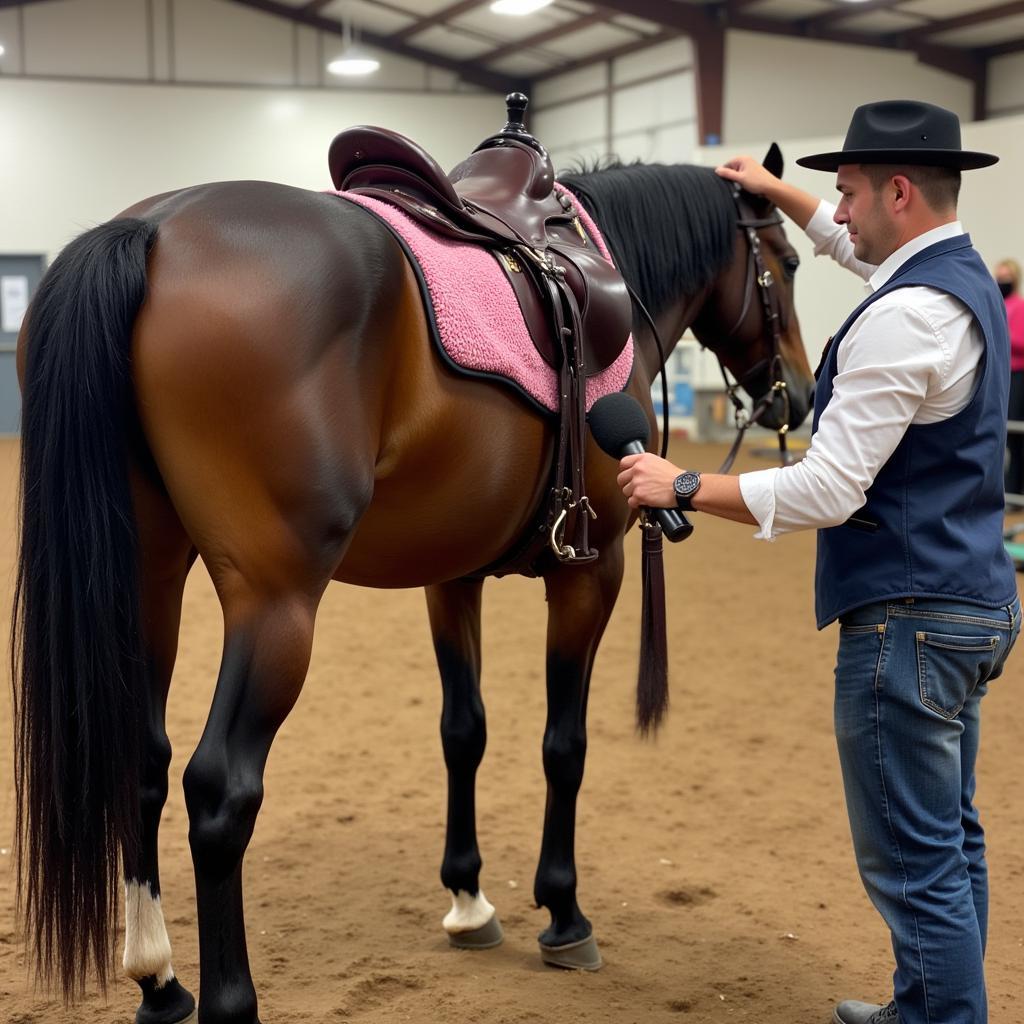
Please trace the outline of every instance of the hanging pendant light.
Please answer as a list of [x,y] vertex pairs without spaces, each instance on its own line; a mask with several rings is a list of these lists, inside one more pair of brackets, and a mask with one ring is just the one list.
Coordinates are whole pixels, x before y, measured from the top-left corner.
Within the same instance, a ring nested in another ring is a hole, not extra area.
[[514,16],[525,16],[550,5],[554,0],[494,0],[490,6],[490,10],[495,13]]
[[353,77],[366,75],[377,71],[380,67],[380,62],[367,52],[357,45],[353,38],[353,33],[350,14],[346,8],[342,18],[343,49],[340,56],[329,62],[327,66],[328,72],[340,76]]

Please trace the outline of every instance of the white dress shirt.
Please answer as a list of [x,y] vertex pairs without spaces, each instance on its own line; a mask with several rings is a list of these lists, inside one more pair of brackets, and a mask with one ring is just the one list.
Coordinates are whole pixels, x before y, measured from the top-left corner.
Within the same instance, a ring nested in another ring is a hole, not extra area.
[[[839,346],[832,396],[822,415],[804,460],[794,465],[741,474],[738,479],[745,504],[761,526],[755,537],[771,541],[780,534],[808,528],[825,528],[843,523],[864,504],[865,494],[912,424],[934,423],[950,417],[965,407],[972,396],[976,369],[985,350],[982,329],[965,305],[946,292],[927,287],[898,288],[868,306],[851,326]],[[902,264],[929,245],[964,233],[959,221],[943,225],[914,238],[876,267],[856,259],[846,228],[834,222],[835,206],[822,200],[806,228],[818,255],[824,253],[865,280],[868,295],[882,287]]]

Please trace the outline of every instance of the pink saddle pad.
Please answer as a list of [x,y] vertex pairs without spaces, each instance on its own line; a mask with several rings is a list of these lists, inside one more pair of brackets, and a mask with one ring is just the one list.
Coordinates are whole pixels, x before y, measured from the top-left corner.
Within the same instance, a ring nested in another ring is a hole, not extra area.
[[[500,378],[510,382],[542,408],[555,413],[558,408],[558,382],[556,372],[542,359],[531,339],[513,289],[498,264],[497,257],[483,248],[458,242],[430,233],[398,208],[373,198],[348,192],[329,191],[374,213],[401,238],[417,263],[427,290],[437,328],[438,341],[455,367]],[[629,381],[633,362],[633,340],[631,335],[622,353],[608,368],[586,380],[587,410],[599,397],[622,390]],[[555,187],[573,198],[583,225],[605,259],[614,262],[596,225],[578,201],[559,183]]]

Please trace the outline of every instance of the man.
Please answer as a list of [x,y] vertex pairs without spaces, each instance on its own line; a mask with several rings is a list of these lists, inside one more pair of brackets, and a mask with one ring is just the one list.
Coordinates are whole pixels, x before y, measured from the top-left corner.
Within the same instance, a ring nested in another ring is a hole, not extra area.
[[866,890],[890,928],[896,964],[893,999],[887,1006],[849,1001],[835,1007],[834,1024],[983,1024],[988,1019],[983,969],[987,922],[987,882],[983,833],[973,803],[980,699],[999,673],[1021,625],[1014,570],[1002,546],[1003,507],[1002,468],[1009,375],[1009,346],[1002,297],[955,215],[961,171],[991,165],[997,157],[962,151],[957,116],[925,102],[886,101],[856,109],[842,151],[798,159],[803,166],[837,172],[838,208],[778,180],[748,156],[735,158],[717,169],[720,175],[772,200],[813,238],[815,248],[866,279],[868,295],[836,332],[819,370],[812,443],[804,460],[795,466],[731,476],[686,473],[651,454],[623,458],[619,481],[631,505],[683,507],[758,526],[764,540],[801,528],[817,527],[816,610],[819,629],[840,619],[834,720],[857,864]]

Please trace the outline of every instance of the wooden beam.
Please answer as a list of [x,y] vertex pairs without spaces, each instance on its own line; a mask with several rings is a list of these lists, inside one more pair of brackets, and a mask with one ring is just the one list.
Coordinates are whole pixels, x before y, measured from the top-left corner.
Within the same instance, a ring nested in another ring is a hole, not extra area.
[[608,15],[602,12],[594,12],[570,22],[561,23],[527,37],[501,45],[474,58],[477,63],[489,64],[510,54],[536,47],[567,34],[587,28],[594,24],[609,21]]
[[[465,81],[489,90],[502,93],[523,90],[528,83],[524,79],[491,71],[472,62],[458,60],[368,31],[361,30],[358,37],[367,46],[453,72]],[[339,22],[314,13],[307,13],[274,0],[227,0],[237,5],[300,23],[329,34],[343,36],[343,31]]]
[[1014,0],[1006,3],[950,18],[935,21],[928,25],[895,34],[902,40],[910,42],[950,30],[972,26],[1015,15],[1024,14],[1024,0]]
[[663,0],[601,0],[602,6],[618,13],[649,21],[668,29],[673,29],[680,33],[691,34],[701,31],[710,26],[721,24],[720,20],[714,12],[709,12],[707,8],[686,3],[663,2]]
[[716,145],[721,143],[723,138],[724,77],[725,71],[725,28],[715,24],[692,36],[696,71],[698,122],[698,133],[702,145]]
[[409,38],[432,27],[442,24],[471,10],[483,6],[484,0],[459,0],[459,1],[443,8],[430,15],[422,17],[412,24],[396,31],[387,37],[394,41],[398,42]]
[[858,14],[874,10],[894,8],[907,0],[864,0],[864,2],[853,4],[842,4],[832,9],[799,20],[799,24],[809,31],[832,24]]
[[1021,52],[1024,48],[1024,37],[982,48],[979,52],[987,58],[991,58]]

